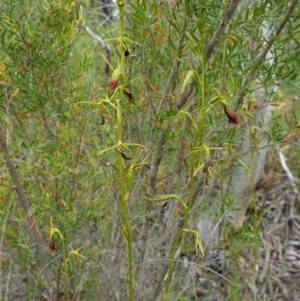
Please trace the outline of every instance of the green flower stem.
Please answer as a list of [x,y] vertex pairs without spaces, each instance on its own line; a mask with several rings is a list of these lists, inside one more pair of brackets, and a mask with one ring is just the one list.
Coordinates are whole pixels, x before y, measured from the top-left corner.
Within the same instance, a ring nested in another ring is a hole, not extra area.
[[[183,222],[180,229],[177,234],[172,248],[170,256],[170,260],[171,260],[168,268],[166,284],[165,289],[162,300],[165,301],[167,300],[168,293],[171,282],[174,262],[173,261],[175,258],[176,252],[180,244],[183,232],[187,225],[189,213],[191,208],[194,190],[195,184],[194,170],[195,166],[195,154],[192,154],[191,162],[190,177],[191,177],[190,188],[187,207],[184,214]],[[199,135],[199,131],[198,131],[194,139],[193,145],[195,148]]]
[[[118,154],[119,170],[120,186],[121,198],[122,210],[125,226],[125,233],[123,233],[125,238],[128,251],[128,263],[129,285],[129,301],[133,301],[133,292],[134,294],[133,285],[133,257],[132,244],[131,229],[128,212],[127,205],[127,197],[125,196],[129,194],[128,191],[126,195],[125,188],[124,183],[125,182],[123,168],[123,160],[121,152],[119,150]],[[125,9],[124,11],[125,4],[124,0],[117,0],[117,4],[119,8],[119,26],[120,36],[119,40],[120,44],[120,56],[121,58],[119,67],[122,75],[125,73],[124,58],[124,19]],[[122,146],[122,119],[121,108],[119,100],[117,100],[117,135],[118,145]]]
[[191,15],[190,6],[190,1],[189,0],[185,0],[185,9],[187,17],[189,17]]
[[62,245],[63,254],[64,264],[64,292],[66,296],[69,294],[68,275],[68,271],[67,252],[65,242],[65,240],[62,234],[59,229],[53,227],[52,221],[52,217],[50,220],[50,237],[57,233],[61,241]]
[[68,296],[69,294],[68,273],[68,269],[67,254],[65,242],[64,238],[59,232],[62,244],[63,253],[64,259],[64,283],[65,289],[64,287],[65,296]]
[[[257,203],[255,195],[254,175],[255,171],[255,153],[254,148],[252,148],[250,154],[250,164],[249,168],[250,184],[250,191],[252,200],[253,202],[254,212],[255,228],[257,225],[258,218],[257,207]],[[249,133],[249,139],[251,147],[255,143],[253,137],[253,136],[250,130]],[[253,127],[252,126],[252,120],[250,120],[250,129]]]
[[[129,301],[133,301],[133,257],[132,244],[131,229],[128,212],[127,205],[126,195],[124,182],[125,182],[124,176],[123,165],[123,160],[121,152],[119,150],[118,154],[119,172],[120,185],[121,199],[122,210],[125,226],[125,231],[124,235],[126,243],[128,250],[128,263],[129,285]],[[122,121],[121,106],[119,100],[117,100],[117,134],[118,144],[122,144]]]
[[119,40],[120,44],[120,54],[121,58],[120,63],[121,73],[124,74],[124,35],[124,20],[125,8],[124,10],[125,4],[123,0],[118,0],[117,2],[119,9],[119,26],[120,36]]
[[[197,152],[192,152],[191,162],[190,169],[190,178],[191,178],[189,194],[187,208],[185,208],[183,222],[180,229],[177,234],[171,251],[170,258],[170,263],[168,268],[167,277],[165,288],[162,298],[163,301],[167,300],[168,293],[170,286],[172,277],[174,261],[177,250],[180,244],[183,232],[186,232],[186,229],[188,221],[189,214],[192,207],[194,193],[195,183],[195,175],[194,173],[197,155]],[[203,52],[203,48],[201,55],[200,53],[201,60],[202,76],[202,80],[197,76],[198,82],[201,88],[201,116],[200,123],[193,142],[193,150],[198,146],[198,140],[202,141],[203,137],[203,132],[202,130],[204,125],[205,117],[205,84],[206,80],[205,75],[205,58]]]

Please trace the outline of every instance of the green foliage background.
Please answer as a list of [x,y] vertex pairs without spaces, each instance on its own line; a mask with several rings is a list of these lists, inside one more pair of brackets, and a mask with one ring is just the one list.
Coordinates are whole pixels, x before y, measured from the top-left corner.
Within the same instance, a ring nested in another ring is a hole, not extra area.
[[[122,0],[115,4],[115,22],[99,27],[91,3],[70,0],[64,1],[5,1],[1,4],[0,43],[1,98],[0,103],[0,125],[5,133],[10,154],[47,246],[52,224],[63,235],[54,234],[56,250],[47,250],[53,285],[58,292],[71,292],[81,300],[125,300],[128,295],[128,244],[133,246],[133,285],[135,289],[135,300],[153,300],[157,297],[167,298],[164,281],[164,268],[170,263],[158,261],[171,258],[178,225],[184,220],[188,229],[196,229],[196,221],[210,205],[216,195],[224,200],[214,211],[219,218],[232,202],[229,194],[221,195],[212,183],[223,184],[229,182],[234,161],[232,157],[243,135],[243,116],[253,117],[257,112],[253,105],[253,85],[245,84],[245,79],[253,67],[257,68],[257,76],[262,76],[266,94],[275,77],[281,87],[281,95],[266,95],[266,102],[274,104],[284,101],[287,89],[292,94],[299,92],[299,5],[294,11],[281,35],[276,38],[272,50],[276,57],[272,66],[265,62],[255,66],[256,59],[264,46],[266,38],[261,29],[264,22],[272,23],[274,32],[278,20],[286,13],[291,1],[256,1],[251,5],[246,1],[240,3],[208,62],[205,57],[205,48],[211,40],[227,8],[227,1],[145,1],[141,0],[126,2],[123,39],[130,53],[128,57],[123,56],[118,22]],[[4,242],[1,248],[8,260],[2,259],[2,284],[6,283],[8,273],[18,274],[26,284],[21,288],[22,300],[37,300],[44,291],[42,271],[35,244],[26,225],[26,219],[2,157],[1,166],[0,206]],[[296,147],[299,128],[297,111],[285,118],[275,115],[269,128],[261,127],[261,135],[252,137],[253,149],[262,137],[277,147],[293,130]],[[105,74],[105,51],[83,30],[84,23],[101,36],[111,49],[111,74],[124,59],[124,69],[116,93],[109,92],[110,75]],[[184,279],[184,269],[179,265],[175,265],[169,300],[185,300],[196,294],[189,279]],[[247,96],[244,105],[238,108],[240,125],[228,124],[220,99],[225,99],[233,110],[236,98],[245,89]],[[187,74],[193,70],[198,70],[199,79],[194,75],[186,86],[186,91],[193,82],[194,88],[188,102],[181,109],[177,106]],[[180,204],[174,210],[175,198],[179,197],[186,205],[195,193],[190,178],[202,187],[188,214]],[[196,235],[184,232],[181,248],[183,253],[195,253]],[[163,132],[164,143],[152,189],[149,177],[159,150],[158,143]],[[167,200],[174,202],[170,209],[171,223],[166,226],[161,216],[162,205],[157,203]],[[201,180],[203,167],[211,158],[215,159],[207,182]],[[122,130],[122,150],[131,160],[122,160],[123,176],[120,172],[120,141],[117,137],[117,130]],[[132,239],[128,240],[124,211],[128,210]],[[125,184],[125,208],[121,204],[120,182]],[[121,120],[112,105],[117,105],[118,100],[122,111]],[[128,101],[124,91],[132,94],[134,102]],[[158,260],[153,268],[146,265],[151,261]],[[255,230],[252,242],[258,242]],[[12,290],[8,295],[16,299]]]

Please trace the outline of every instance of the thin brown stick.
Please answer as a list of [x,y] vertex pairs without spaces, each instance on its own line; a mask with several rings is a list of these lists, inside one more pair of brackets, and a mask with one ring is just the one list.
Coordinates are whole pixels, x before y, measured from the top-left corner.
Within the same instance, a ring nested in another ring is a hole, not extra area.
[[207,46],[206,47],[204,52],[206,59],[209,59],[211,55],[216,47],[217,44],[221,38],[223,34],[225,29],[229,22],[240,0],[234,0],[230,2],[227,8],[227,10],[223,17],[223,18],[215,32],[214,35]]
[[14,188],[18,196],[21,205],[27,218],[27,223],[28,229],[31,233],[33,237],[38,250],[42,266],[42,273],[44,277],[46,289],[49,296],[49,300],[53,300],[53,292],[54,292],[51,280],[51,273],[48,264],[48,259],[46,250],[46,246],[43,239],[42,235],[35,218],[30,205],[20,181],[14,164],[10,158],[9,155],[8,145],[7,144],[5,135],[3,131],[2,127],[0,127],[0,148],[5,156],[6,162],[6,166],[8,170],[13,183]]
[[0,187],[1,186],[14,190],[14,187],[13,187],[0,183]]
[[9,263],[8,275],[6,283],[5,294],[4,301],[7,301],[8,299],[9,288],[11,276],[11,266],[12,264],[10,260]]

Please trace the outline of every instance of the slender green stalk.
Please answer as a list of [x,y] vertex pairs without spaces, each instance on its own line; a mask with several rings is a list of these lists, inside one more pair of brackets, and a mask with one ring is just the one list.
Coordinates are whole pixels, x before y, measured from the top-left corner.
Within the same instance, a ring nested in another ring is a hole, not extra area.
[[[254,182],[255,166],[255,154],[254,147],[251,151],[250,156],[250,186],[251,196],[253,204],[254,210],[254,228],[256,232],[256,234],[259,229],[258,216],[257,199],[255,195],[255,186]],[[256,269],[258,258],[258,252],[257,248],[252,251],[254,251],[253,262],[253,270],[255,276],[256,272],[257,274]],[[250,145],[253,145],[254,140],[253,137],[251,129],[252,129],[252,120],[250,120],[250,128],[249,135]]]
[[69,295],[68,276],[68,271],[67,252],[66,248],[65,239],[59,229],[53,227],[52,220],[52,218],[51,217],[50,224],[50,238],[54,239],[53,237],[56,232],[58,234],[62,244],[63,257],[64,261],[64,294],[65,298]]
[[[258,216],[257,209],[257,203],[255,195],[254,175],[254,173],[255,165],[254,167],[255,161],[255,151],[253,147],[250,154],[250,168],[249,172],[250,178],[250,187],[251,197],[253,202],[254,210],[254,216],[255,226],[256,228]],[[250,137],[249,136],[250,145],[253,145],[253,137],[251,131],[252,126],[252,122],[250,119],[250,129],[249,133]]]
[[120,60],[121,73],[124,74],[124,36],[123,38],[124,32],[124,20],[123,20],[125,12],[124,9],[125,4],[123,0],[118,0],[117,2],[119,9],[119,23],[120,39],[119,37],[120,45],[120,50],[121,62]]
[[[121,199],[122,210],[125,226],[125,231],[123,232],[125,237],[126,243],[128,250],[128,262],[129,284],[129,301],[133,301],[133,259],[132,242],[131,229],[128,212],[124,181],[123,162],[122,154],[119,150],[118,154],[119,172],[120,185]],[[122,145],[122,122],[121,107],[118,99],[117,101],[117,134],[118,144],[120,148]]]
[[189,17],[191,15],[190,6],[190,1],[189,0],[185,0],[185,7],[186,15]]
[[[181,241],[182,235],[187,225],[188,221],[189,214],[192,207],[194,193],[195,183],[195,177],[194,173],[197,153],[192,151],[190,170],[190,179],[191,177],[189,195],[188,199],[187,208],[185,208],[183,222],[181,227],[177,234],[171,251],[170,258],[170,263],[168,268],[167,277],[165,288],[162,298],[163,301],[166,301],[167,299],[172,277],[174,261],[176,252],[179,246]],[[202,76],[202,80],[198,80],[201,87],[201,116],[200,123],[193,142],[193,149],[197,147],[198,143],[198,140],[202,141],[203,137],[203,131],[202,131],[204,123],[205,117],[205,81],[206,83],[205,74],[205,58],[203,52],[203,48],[200,54],[201,60]]]
[[[127,201],[124,182],[125,182],[123,168],[123,160],[121,150],[118,153],[119,173],[121,200],[122,210],[125,227],[123,230],[123,234],[124,234],[128,251],[128,263],[129,285],[129,301],[133,301],[133,296],[134,292],[133,285],[133,256],[132,243],[131,228],[130,224],[128,211],[127,206]],[[124,16],[125,12],[124,8],[125,4],[124,0],[117,0],[117,4],[119,9],[119,26],[120,36],[119,40],[120,44],[120,63],[119,67],[122,75],[125,70],[124,61]],[[122,117],[121,106],[119,100],[117,100],[117,134],[118,146],[122,149]]]
[[63,253],[64,259],[64,292],[65,300],[67,300],[67,297],[69,294],[68,275],[68,268],[67,255],[67,251],[66,249],[64,237],[61,234],[60,236],[62,244]]

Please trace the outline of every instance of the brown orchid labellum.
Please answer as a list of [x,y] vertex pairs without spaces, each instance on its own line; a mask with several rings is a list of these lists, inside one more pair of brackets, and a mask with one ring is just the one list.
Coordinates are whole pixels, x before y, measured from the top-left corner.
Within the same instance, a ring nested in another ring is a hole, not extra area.
[[124,95],[130,103],[134,103],[134,99],[133,94],[129,91],[123,90],[123,93]]
[[224,104],[223,103],[224,109],[224,111],[228,118],[229,118],[229,122],[232,123],[236,124],[237,126],[238,122],[238,118],[237,114],[236,114],[231,111],[230,110],[228,106]]
[[123,149],[121,145],[120,147],[119,145],[118,150],[119,151],[121,155],[124,160],[131,160],[131,157],[126,154]]
[[124,56],[127,57],[130,55],[130,52],[126,45],[124,43]]
[[55,248],[54,235],[51,235],[50,237],[49,244],[50,250],[53,251],[55,250]]

